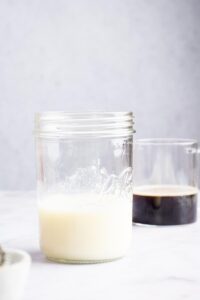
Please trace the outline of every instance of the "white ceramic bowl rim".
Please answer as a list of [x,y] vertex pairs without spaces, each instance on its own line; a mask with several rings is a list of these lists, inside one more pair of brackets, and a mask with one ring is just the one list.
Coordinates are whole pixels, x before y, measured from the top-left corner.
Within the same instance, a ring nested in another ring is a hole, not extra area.
[[9,261],[9,263],[6,263],[2,266],[0,266],[0,272],[3,269],[7,268],[11,268],[17,265],[27,263],[25,262],[31,261],[31,259],[30,255],[26,252],[21,250],[13,249],[5,249],[6,254]]

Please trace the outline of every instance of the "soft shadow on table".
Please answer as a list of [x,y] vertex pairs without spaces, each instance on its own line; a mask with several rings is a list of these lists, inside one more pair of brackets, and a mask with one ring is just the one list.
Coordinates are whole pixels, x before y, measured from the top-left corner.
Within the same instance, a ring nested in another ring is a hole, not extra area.
[[36,263],[47,264],[51,263],[52,265],[52,262],[48,261],[45,257],[41,252],[40,250],[34,249],[29,249],[27,250],[31,257],[33,262]]

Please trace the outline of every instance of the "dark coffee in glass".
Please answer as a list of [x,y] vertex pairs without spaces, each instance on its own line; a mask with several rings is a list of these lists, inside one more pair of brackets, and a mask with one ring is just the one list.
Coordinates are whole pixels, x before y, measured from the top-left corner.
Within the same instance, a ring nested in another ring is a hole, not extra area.
[[139,187],[134,190],[133,199],[133,222],[137,223],[155,225],[174,225],[187,224],[192,223],[196,221],[197,213],[197,199],[198,191],[196,188],[189,186],[170,186],[144,186]]

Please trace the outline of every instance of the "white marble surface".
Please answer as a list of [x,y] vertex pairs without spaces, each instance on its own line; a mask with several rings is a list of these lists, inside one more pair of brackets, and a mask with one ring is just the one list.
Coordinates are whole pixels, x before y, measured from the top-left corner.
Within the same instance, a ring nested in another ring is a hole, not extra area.
[[128,255],[126,258],[110,263],[91,265],[64,265],[47,262],[39,251],[38,240],[38,231],[35,192],[0,192],[0,241],[4,246],[24,249],[31,254],[33,262],[24,298],[23,300],[92,300],[123,299],[130,300],[134,299],[141,300],[177,300],[181,299],[200,300],[200,223],[184,226],[162,227],[133,227],[133,238],[131,247]]

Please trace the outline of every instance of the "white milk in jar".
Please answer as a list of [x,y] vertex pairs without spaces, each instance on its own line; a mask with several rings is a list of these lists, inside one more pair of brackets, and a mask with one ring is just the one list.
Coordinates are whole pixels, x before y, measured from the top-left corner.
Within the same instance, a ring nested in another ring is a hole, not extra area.
[[40,238],[42,251],[50,259],[66,262],[68,261],[73,262],[85,261],[86,262],[111,260],[112,259],[121,257],[125,255],[130,244],[132,229],[132,204],[131,199],[116,199],[116,196],[109,195],[87,194],[75,194],[73,195],[55,194],[45,197],[39,206],[40,228]]

